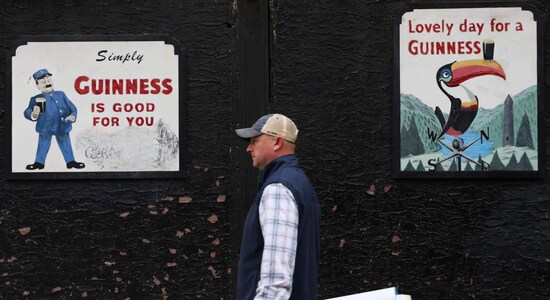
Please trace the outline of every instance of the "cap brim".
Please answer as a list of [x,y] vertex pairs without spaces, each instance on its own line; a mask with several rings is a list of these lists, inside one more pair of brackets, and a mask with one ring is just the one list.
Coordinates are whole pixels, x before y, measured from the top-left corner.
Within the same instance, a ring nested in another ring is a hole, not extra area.
[[236,129],[235,131],[238,136],[244,139],[249,139],[258,136],[262,134],[263,133],[252,128],[242,128],[240,129]]

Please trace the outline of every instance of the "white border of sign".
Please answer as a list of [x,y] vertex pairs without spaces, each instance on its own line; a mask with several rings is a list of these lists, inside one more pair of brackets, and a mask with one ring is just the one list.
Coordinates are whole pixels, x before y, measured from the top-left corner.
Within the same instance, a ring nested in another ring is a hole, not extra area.
[[[102,178],[142,178],[181,177],[183,173],[185,91],[184,50],[176,41],[161,35],[144,35],[108,36],[25,36],[14,43],[13,50],[8,60],[8,83],[9,143],[8,147],[10,178],[19,179]],[[70,102],[76,107],[76,119],[69,132],[74,160],[83,164],[84,168],[69,168],[66,158],[56,140],[68,131],[63,125],[42,122],[25,117],[24,111],[32,108],[35,97],[53,99],[47,106],[64,121],[63,106]],[[37,88],[33,74],[43,69],[50,73],[57,96],[46,96]],[[37,153],[39,137],[45,131],[52,135],[50,147],[43,168],[27,167],[40,159]],[[63,103],[52,106],[57,100]],[[43,129],[48,126],[58,129]]]

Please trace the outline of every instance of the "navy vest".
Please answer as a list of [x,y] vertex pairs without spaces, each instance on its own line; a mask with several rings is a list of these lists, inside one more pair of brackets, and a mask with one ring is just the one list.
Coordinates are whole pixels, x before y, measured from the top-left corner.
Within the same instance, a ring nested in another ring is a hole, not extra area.
[[297,159],[295,155],[285,155],[274,160],[268,164],[260,174],[260,188],[250,209],[244,226],[238,270],[237,283],[237,295],[239,300],[250,300],[254,298],[258,282],[260,278],[260,268],[264,243],[259,220],[259,205],[263,191],[271,183],[283,183],[292,193],[298,206],[299,214],[298,241],[292,291],[290,299],[303,300],[317,299],[317,279],[320,250],[320,205],[314,189],[304,172],[299,168]]

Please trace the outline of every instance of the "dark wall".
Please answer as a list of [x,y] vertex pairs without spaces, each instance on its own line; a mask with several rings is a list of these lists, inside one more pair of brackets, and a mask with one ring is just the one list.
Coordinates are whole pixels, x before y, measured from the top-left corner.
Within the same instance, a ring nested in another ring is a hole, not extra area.
[[[550,266],[548,261],[550,250],[550,194],[548,180],[487,179],[457,180],[396,180],[392,178],[392,133],[393,61],[392,20],[399,15],[406,4],[423,1],[296,1],[277,0],[274,4],[272,25],[275,36],[271,50],[272,91],[269,110],[283,112],[295,118],[300,130],[299,148],[302,164],[312,177],[323,205],[322,234],[322,257],[319,288],[321,299],[398,285],[400,292],[412,295],[413,299],[550,299]],[[545,45],[549,45],[548,11],[550,3],[546,1],[531,1],[540,11],[541,21],[545,21]],[[549,119],[545,113],[542,129],[548,133]],[[548,70],[549,47],[545,47],[545,66]],[[543,81],[547,91],[550,77],[547,72]],[[548,138],[544,142],[548,158]]]
[[[53,299],[74,298],[113,299],[233,299],[236,255],[240,238],[240,228],[255,175],[243,154],[244,143],[234,136],[233,128],[250,124],[263,112],[280,112],[294,118],[300,129],[299,148],[301,163],[317,188],[323,211],[319,299],[393,286],[417,299],[547,299],[550,295],[549,271],[550,250],[550,201],[548,179],[534,180],[396,180],[392,178],[392,21],[409,1],[186,1],[58,1],[50,2],[10,1],[0,12],[0,95],[5,95],[7,54],[13,41],[21,34],[49,35],[98,34],[166,34],[180,42],[187,52],[186,176],[182,179],[14,181],[0,178],[0,299]],[[6,120],[8,98],[0,101],[0,144],[6,144],[9,127]],[[530,2],[537,7],[543,20],[547,19],[550,4],[543,0]],[[7,146],[0,149],[1,173],[8,173]],[[262,30],[264,22],[269,22],[269,37]],[[545,115],[542,130],[547,131],[550,123]],[[255,38],[268,47],[254,47]],[[269,62],[269,78],[263,71]],[[545,89],[550,82],[550,77],[545,76]],[[545,139],[546,157],[550,148]]]
[[6,107],[9,99],[5,99],[6,59],[12,42],[20,35],[167,34],[185,47],[187,60],[186,108],[186,173],[184,179],[120,180],[11,181],[2,176],[0,187],[0,299],[13,299],[75,298],[110,299],[161,299],[165,296],[175,299],[229,299],[234,297],[231,286],[233,281],[232,234],[229,194],[231,187],[229,181],[231,106],[233,91],[231,46],[234,35],[234,11],[230,1],[62,1],[9,1],[0,12],[1,48],[0,74],[2,127],[0,132],[2,167],[3,175],[9,170],[6,155]]

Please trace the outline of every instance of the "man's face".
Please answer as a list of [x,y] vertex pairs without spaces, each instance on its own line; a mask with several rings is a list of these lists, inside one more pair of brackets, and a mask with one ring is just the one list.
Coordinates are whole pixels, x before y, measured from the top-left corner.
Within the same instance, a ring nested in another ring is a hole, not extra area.
[[277,143],[277,138],[275,137],[264,134],[250,139],[250,142],[246,150],[251,156],[254,167],[260,170],[263,170],[267,164],[271,162],[276,156],[275,147]]
[[37,81],[36,85],[38,89],[44,93],[49,93],[53,91],[53,83],[51,77],[52,76],[47,75],[46,76],[39,79]]

